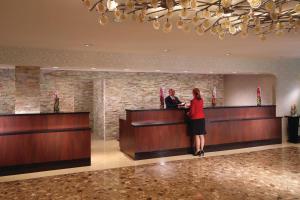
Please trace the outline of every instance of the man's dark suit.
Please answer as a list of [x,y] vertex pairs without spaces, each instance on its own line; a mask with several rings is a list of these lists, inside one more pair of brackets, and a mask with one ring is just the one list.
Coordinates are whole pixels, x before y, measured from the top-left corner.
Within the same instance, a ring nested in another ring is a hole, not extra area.
[[175,98],[174,100],[169,96],[165,98],[166,108],[169,109],[173,109],[178,108],[178,105],[182,103],[181,102],[175,95],[174,99]]

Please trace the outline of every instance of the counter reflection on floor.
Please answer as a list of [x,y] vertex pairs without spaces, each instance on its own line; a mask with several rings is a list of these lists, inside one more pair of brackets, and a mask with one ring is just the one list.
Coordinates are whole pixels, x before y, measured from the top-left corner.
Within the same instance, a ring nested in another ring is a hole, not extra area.
[[0,199],[101,199],[203,199],[208,200],[225,199],[253,199],[257,200],[261,199],[265,200],[272,199],[300,199],[300,148],[296,147],[285,147],[260,151],[195,159],[180,160],[170,162],[127,167],[97,171],[85,172],[33,179],[10,182],[4,183],[0,183]]
[[[91,166],[83,167],[70,168],[66,169],[53,170],[31,173],[21,174],[17,175],[3,176],[0,177],[0,182],[4,182],[29,179],[51,176],[67,174],[89,171],[101,170],[131,166],[136,166],[145,164],[156,163],[163,163],[178,160],[195,159],[195,157],[191,155],[174,156],[134,161],[119,150],[119,145],[118,141],[114,140],[105,141],[97,139],[92,139],[92,161]],[[246,153],[255,151],[259,151],[269,149],[280,148],[293,146],[300,147],[300,144],[283,143],[285,144],[268,145],[262,146],[230,150],[215,152],[210,152],[205,155],[208,157],[223,155],[227,155],[239,153]]]

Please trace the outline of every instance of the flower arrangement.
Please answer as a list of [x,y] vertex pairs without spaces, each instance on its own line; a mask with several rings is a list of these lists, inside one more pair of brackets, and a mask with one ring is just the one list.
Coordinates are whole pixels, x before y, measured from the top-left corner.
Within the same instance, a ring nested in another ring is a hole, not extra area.
[[212,107],[214,107],[216,106],[216,98],[217,94],[216,87],[214,87],[212,91],[212,103],[211,101]]
[[261,88],[259,87],[257,87],[257,106],[261,106],[262,102],[261,93]]
[[60,111],[59,102],[59,98],[58,93],[56,90],[53,95],[54,97],[54,112],[58,113]]
[[163,89],[164,88],[160,87],[160,108],[163,109],[164,107],[164,94]]

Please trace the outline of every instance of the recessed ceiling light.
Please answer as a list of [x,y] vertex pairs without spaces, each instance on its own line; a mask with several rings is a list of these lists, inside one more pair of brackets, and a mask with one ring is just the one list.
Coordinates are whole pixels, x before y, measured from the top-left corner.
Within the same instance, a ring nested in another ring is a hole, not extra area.
[[238,73],[234,71],[235,72],[231,72],[234,74]]
[[157,70],[159,69],[155,70],[155,72],[160,72],[162,70]]
[[227,54],[226,52],[226,56],[230,56],[231,54],[229,51]]
[[186,70],[182,72],[187,73],[190,72]]
[[169,51],[169,49],[164,49],[163,51],[164,53],[168,53]]
[[60,67],[51,67],[54,69],[58,69]]
[[124,71],[129,71],[129,69],[127,68],[125,68]]
[[211,71],[208,73],[212,74],[215,72]]
[[94,67],[90,68],[93,70],[96,70],[96,68]]

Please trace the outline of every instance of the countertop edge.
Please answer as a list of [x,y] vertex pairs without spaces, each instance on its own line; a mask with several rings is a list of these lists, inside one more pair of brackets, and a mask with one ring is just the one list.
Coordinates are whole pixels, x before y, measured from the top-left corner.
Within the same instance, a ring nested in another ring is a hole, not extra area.
[[[187,110],[190,108],[186,108],[170,109],[169,109],[151,108],[147,109],[124,109],[129,112],[133,112],[150,111],[178,111]],[[206,107],[203,109],[216,109],[233,108],[245,108],[258,107],[256,108],[263,107],[276,107],[276,105],[266,105],[258,106],[254,105],[251,105],[247,106],[224,106],[210,107]]]
[[[149,122],[135,122],[131,123],[131,126],[136,127],[142,127],[155,126],[159,126],[170,125],[185,124],[189,122],[185,121],[174,121],[176,122],[169,121],[171,122],[165,121],[153,121],[153,123]],[[215,119],[209,120],[211,119],[207,119],[205,120],[209,123],[220,123],[224,122],[239,121],[247,121],[258,120],[275,119],[279,119],[283,117],[261,117],[259,118],[249,118],[231,119],[223,119],[217,120],[219,119]]]
[[81,128],[75,128],[59,129],[52,129],[36,130],[21,131],[17,131],[5,132],[0,133],[0,137],[3,136],[19,135],[34,134],[41,134],[59,132],[64,132],[81,131],[89,131],[92,129],[87,127],[83,127]]
[[10,113],[6,114],[0,114],[0,118],[2,116],[19,116],[34,115],[56,115],[71,114],[88,114],[91,112],[62,112],[56,113],[52,112],[54,113],[26,113],[14,114],[12,113],[8,114]]

